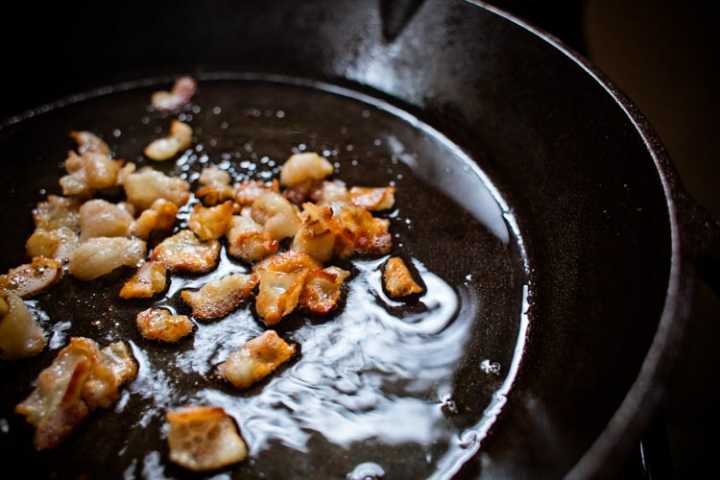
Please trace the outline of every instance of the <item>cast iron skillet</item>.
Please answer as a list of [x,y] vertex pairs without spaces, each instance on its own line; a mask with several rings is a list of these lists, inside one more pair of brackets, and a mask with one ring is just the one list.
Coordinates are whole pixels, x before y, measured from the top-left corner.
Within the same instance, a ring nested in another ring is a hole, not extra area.
[[[346,148],[337,161],[350,177],[353,155],[368,159],[367,169],[354,173],[359,180],[386,181],[388,172],[380,172],[392,154],[389,132],[419,159],[406,191],[425,201],[400,203],[400,212],[410,218],[428,218],[419,235],[398,227],[412,254],[457,288],[470,265],[480,278],[473,286],[484,303],[452,381],[452,397],[468,417],[457,421],[459,431],[471,425],[487,406],[502,405],[467,442],[480,452],[458,466],[457,476],[606,477],[621,465],[662,395],[664,382],[687,315],[695,267],[718,237],[716,225],[684,195],[667,155],[640,113],[599,74],[556,41],[504,13],[475,2],[447,1],[361,3],[344,0],[303,2],[225,2],[142,13],[153,22],[134,24],[134,35],[104,35],[102,64],[130,78],[185,69],[208,82],[196,101],[206,107],[195,121],[220,139],[208,156],[243,147],[237,137],[261,139],[255,151],[278,159],[314,133],[310,146]],[[69,128],[91,128],[111,139],[115,128],[125,131],[112,145],[131,160],[154,131],[141,128],[142,107],[155,82],[125,84],[66,100],[8,120],[0,132],[4,152],[13,156],[0,180],[4,223],[14,226],[2,237],[2,268],[19,263],[23,241],[31,229],[29,210],[42,187],[55,184]],[[30,431],[9,411],[29,390],[29,381],[54,355],[47,352],[41,359],[2,369],[13,378],[2,398],[2,416],[9,421],[10,432],[2,437],[4,451],[45,474],[112,472],[119,476],[128,466],[115,455],[128,438],[146,439],[145,447],[163,453],[162,440],[122,420],[143,408],[130,402],[125,412],[97,414],[65,447],[39,456],[30,451]],[[119,278],[110,278],[96,298],[88,300],[89,289],[68,281],[55,295],[38,300],[44,309],[73,321],[73,333],[98,334],[91,323],[112,307],[117,318],[128,320],[140,306],[118,306],[111,297]],[[485,188],[504,211],[511,241],[507,245],[466,211],[474,208],[448,186],[473,174],[475,192]],[[271,474],[285,476],[315,470],[322,476],[347,468],[330,454],[331,446],[321,444],[308,455],[286,455]],[[360,449],[393,472],[422,472],[412,454],[369,444]],[[80,33],[69,31],[62,49],[74,53],[101,27],[89,23]],[[223,140],[221,118],[214,120],[210,104],[222,105],[229,123],[247,128]],[[503,377],[493,380],[479,366],[483,359],[499,360]],[[292,125],[297,137],[270,115],[282,109],[301,121]],[[468,157],[484,172],[462,173]],[[401,161],[393,175],[414,170]],[[296,319],[285,332],[290,336],[304,320]],[[170,353],[136,342],[160,357]],[[148,124],[163,126],[163,118],[151,117]],[[494,395],[511,382],[508,395]],[[373,141],[383,134],[380,149]]]

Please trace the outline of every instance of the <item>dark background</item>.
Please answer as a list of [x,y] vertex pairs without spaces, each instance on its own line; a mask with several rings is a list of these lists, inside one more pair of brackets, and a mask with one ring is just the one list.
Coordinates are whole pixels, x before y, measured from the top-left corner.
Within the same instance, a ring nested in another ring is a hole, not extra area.
[[[720,135],[717,131],[715,116],[719,101],[720,71],[718,67],[717,8],[710,2],[633,0],[557,0],[552,2],[527,0],[496,1],[491,2],[545,29],[585,55],[614,81],[646,114],[664,142],[688,190],[716,216],[720,218],[720,168],[717,153],[720,149]],[[134,21],[151,25],[155,20],[151,14],[128,22],[129,16],[113,10],[125,5],[83,2],[71,4],[58,2],[50,4],[13,4],[12,13],[7,5],[0,17],[0,41],[3,62],[0,74],[0,120],[57,98],[122,79],[125,64],[132,64],[135,71],[153,72],[154,60],[131,52],[142,52],[142,46],[133,44]],[[663,478],[696,478],[712,471],[715,463],[714,438],[720,426],[720,392],[714,367],[720,364],[720,349],[717,344],[720,334],[720,302],[702,284],[699,289],[684,351],[675,371],[668,398],[652,436],[667,442],[669,455],[663,455]],[[127,42],[126,58],[109,58],[104,55],[103,44]],[[70,51],[62,46],[79,40],[86,39],[87,49]],[[182,39],[186,25],[179,25],[178,38],[167,38],[169,46]],[[175,64],[182,65],[183,48],[179,48]]]

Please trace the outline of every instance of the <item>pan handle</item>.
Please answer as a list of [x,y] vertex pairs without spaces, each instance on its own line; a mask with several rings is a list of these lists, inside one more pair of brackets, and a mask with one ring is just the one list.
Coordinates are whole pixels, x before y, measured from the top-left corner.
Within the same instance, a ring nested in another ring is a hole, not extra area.
[[685,220],[683,226],[686,231],[686,252],[692,256],[698,276],[704,282],[720,297],[720,222],[716,219],[703,207],[690,197],[684,197],[684,210],[688,213],[683,216]]

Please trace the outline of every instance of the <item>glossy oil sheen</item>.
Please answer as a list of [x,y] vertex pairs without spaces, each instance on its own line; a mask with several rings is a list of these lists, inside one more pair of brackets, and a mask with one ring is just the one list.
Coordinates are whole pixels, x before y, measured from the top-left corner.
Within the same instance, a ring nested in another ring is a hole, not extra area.
[[[394,236],[394,253],[405,258],[425,286],[427,293],[406,302],[390,300],[381,288],[380,268],[387,257],[356,259],[338,264],[352,272],[340,312],[325,319],[295,313],[278,325],[279,334],[300,346],[298,358],[255,387],[239,393],[218,380],[212,371],[229,353],[264,330],[249,303],[223,320],[197,323],[194,334],[176,345],[159,345],[143,339],[135,329],[134,316],[152,303],[188,314],[178,295],[183,288],[197,288],[208,280],[249,269],[223,254],[218,269],[202,277],[174,276],[163,299],[129,302],[118,300],[117,291],[130,272],[123,271],[89,284],[68,279],[36,301],[37,308],[47,313],[46,328],[51,332],[50,351],[7,372],[13,390],[2,397],[2,416],[18,436],[14,449],[45,472],[108,474],[154,478],[183,477],[187,473],[167,462],[163,417],[166,409],[190,403],[221,405],[235,418],[250,449],[250,460],[222,471],[235,478],[361,478],[365,477],[412,478],[449,476],[477,449],[503,405],[519,361],[527,325],[527,262],[514,218],[487,178],[460,150],[435,131],[391,106],[342,89],[275,78],[204,81],[195,100],[178,116],[194,128],[197,144],[176,161],[151,165],[194,182],[201,168],[212,163],[228,170],[236,180],[273,177],[291,152],[317,151],[335,163],[337,177],[352,185],[396,185],[396,209],[386,213]],[[140,366],[138,378],[126,388],[114,409],[96,412],[57,450],[36,455],[30,450],[31,430],[10,411],[29,391],[31,381],[71,335],[85,335],[104,343],[117,340],[129,341]],[[140,155],[143,146],[166,129],[171,117],[146,110],[152,87],[117,92],[47,113],[35,123],[50,139],[42,156],[60,161],[71,144],[63,137],[68,129],[91,129],[106,138],[119,157],[145,164]],[[47,159],[43,173],[27,179],[35,188],[54,187],[62,171]],[[20,263],[26,229],[17,235],[17,249],[3,261]],[[27,217],[39,194],[25,194]]]

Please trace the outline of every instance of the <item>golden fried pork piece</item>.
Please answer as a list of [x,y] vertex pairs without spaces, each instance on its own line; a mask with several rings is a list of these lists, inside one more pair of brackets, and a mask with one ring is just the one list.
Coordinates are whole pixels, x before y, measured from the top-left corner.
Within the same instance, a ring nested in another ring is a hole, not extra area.
[[273,330],[268,330],[261,335],[245,343],[241,349],[230,354],[225,361],[218,366],[218,374],[238,389],[247,388],[269,375],[281,365],[289,360],[296,352],[296,347],[286,342]]
[[0,289],[5,289],[14,293],[23,298],[29,298],[40,293],[59,281],[62,276],[62,264],[58,261],[54,259],[40,256],[33,258],[31,263],[22,265],[13,269],[9,270],[7,274],[0,276]]
[[119,395],[119,386],[135,378],[137,371],[137,366],[124,343],[117,342],[101,350],[93,340],[80,337],[73,337],[67,346],[60,351],[50,366],[41,372],[38,378],[36,387],[30,396],[16,407],[16,412],[26,417],[27,421],[36,427],[34,443],[37,450],[56,447],[94,408],[101,407],[106,408],[116,401]]
[[199,185],[229,185],[231,181],[230,174],[226,171],[220,168],[215,165],[211,165],[211,166],[203,168],[200,176],[198,179]]
[[155,261],[151,261],[143,264],[127,282],[123,286],[118,295],[123,299],[138,298],[150,298],[159,293],[165,290],[167,281],[166,276],[167,270],[163,263]]
[[0,289],[0,359],[9,360],[29,357],[40,353],[44,348],[46,344],[45,334],[31,313],[18,295],[12,292]]
[[130,231],[130,227],[134,219],[127,209],[122,206],[113,204],[104,200],[99,199],[96,199],[85,202],[80,208],[79,213],[80,215],[81,241],[96,237],[124,237],[128,235]]
[[66,227],[61,227],[53,230],[46,230],[42,228],[37,228],[26,242],[26,251],[29,257],[37,257],[42,256],[56,259],[63,262],[68,261],[71,255],[80,244],[78,235],[72,230]]
[[167,412],[166,419],[169,425],[168,440],[171,461],[183,467],[193,471],[210,471],[242,461],[247,457],[247,448],[239,433],[233,419],[220,407],[207,407],[191,406]]
[[188,125],[177,120],[173,120],[170,127],[168,136],[154,140],[145,149],[143,154],[152,160],[159,161],[165,161],[175,156],[180,152],[190,147],[192,143],[192,128]]
[[251,218],[245,215],[237,215],[232,217],[230,227],[227,233],[228,245],[228,253],[232,256],[250,262],[257,262],[277,252],[279,247],[279,242],[273,239],[269,233],[264,231],[262,227]]
[[207,283],[197,291],[185,290],[181,292],[181,299],[192,308],[192,314],[195,318],[205,320],[225,317],[237,308],[244,300],[250,296],[258,281],[257,274],[243,274],[235,273]]
[[267,258],[255,266],[253,271],[257,273],[264,271],[271,271],[287,273],[293,273],[302,270],[306,270],[310,271],[321,268],[320,263],[310,256],[302,252],[291,251],[282,252]]
[[383,270],[383,281],[385,290],[391,298],[400,298],[415,294],[421,293],[424,289],[414,280],[410,271],[403,260],[398,257],[391,257],[386,263]]
[[333,173],[333,167],[331,163],[316,153],[302,153],[293,155],[288,159],[282,167],[280,181],[283,186],[289,187],[293,187],[303,183],[322,180]]
[[146,167],[137,172],[127,175],[123,184],[127,197],[127,201],[141,211],[151,207],[156,200],[160,199],[164,199],[173,203],[177,206],[181,206],[188,202],[190,186],[187,182],[179,178],[167,176],[160,172],[148,167]]
[[352,205],[335,203],[332,207],[335,211],[333,218],[336,233],[335,254],[342,258],[346,258],[355,253],[363,255],[381,255],[386,254],[392,249],[392,238],[389,232],[389,220],[374,217],[366,209]]
[[219,205],[212,207],[205,207],[200,204],[194,205],[189,220],[188,227],[202,240],[216,240],[224,235],[230,226],[234,211],[233,202],[227,201]]
[[177,205],[170,201],[163,198],[159,198],[152,203],[151,207],[143,211],[130,227],[130,233],[135,236],[147,240],[151,235],[155,231],[163,232],[171,230],[175,224],[178,209]]
[[251,215],[254,221],[263,226],[265,231],[269,233],[274,240],[281,240],[281,239],[294,236],[300,226],[300,220],[296,208],[286,199],[281,194],[273,192],[262,192],[252,204],[252,208]]
[[101,138],[89,131],[71,131],[69,135],[77,144],[77,150],[80,155],[87,153],[98,153],[109,157],[111,153],[108,145]]
[[107,274],[122,266],[137,267],[144,258],[146,251],[146,245],[144,241],[135,238],[131,239],[119,237],[96,237],[83,242],[70,256],[69,270],[72,275],[81,280],[88,281]]
[[76,232],[80,231],[80,216],[79,211],[81,204],[77,199],[53,195],[49,195],[46,201],[40,202],[33,211],[33,217],[36,228],[47,230],[52,230],[64,227]]
[[213,206],[229,200],[234,200],[235,194],[235,189],[230,184],[231,178],[229,173],[214,165],[204,168],[198,180],[201,187],[196,191],[196,195],[206,206]]
[[141,335],[147,339],[170,343],[176,342],[191,333],[194,325],[186,315],[174,315],[166,309],[162,308],[149,308],[139,313],[136,318],[136,323]]
[[323,206],[329,206],[335,203],[350,203],[351,199],[350,195],[344,182],[340,180],[336,180],[332,181],[325,181],[320,184],[310,194],[310,199],[317,204]]
[[325,315],[330,313],[336,309],[340,301],[342,286],[346,279],[350,276],[350,272],[336,267],[332,266],[324,269],[320,269],[310,272],[306,278],[305,283],[300,299],[300,304],[304,310],[317,315]]
[[370,211],[380,211],[389,209],[393,207],[395,200],[394,195],[395,191],[394,187],[375,188],[365,187],[352,187],[350,190],[350,196],[353,204],[358,207],[364,208]]
[[167,238],[154,248],[151,255],[151,260],[163,262],[167,269],[173,272],[204,273],[211,270],[217,265],[220,248],[220,243],[216,240],[201,242],[190,230],[183,230]]
[[175,82],[171,91],[160,91],[154,92],[151,98],[151,103],[154,108],[161,111],[170,111],[178,109],[188,103],[196,91],[197,86],[195,81],[192,77],[186,76],[178,78]]
[[63,191],[63,195],[84,196],[92,196],[96,191],[113,187],[117,185],[117,177],[123,162],[118,160],[113,160],[106,155],[89,151],[80,155],[71,150],[65,162],[65,167],[68,173],[59,180]]
[[320,207],[312,203],[305,203],[303,206],[303,211],[300,216],[302,223],[295,235],[293,240],[292,249],[309,255],[319,262],[327,262],[332,258],[335,244],[335,232],[333,226],[332,219],[333,213],[329,207]]
[[261,194],[267,192],[279,193],[279,182],[274,178],[271,183],[255,180],[243,181],[235,186],[235,202],[240,208],[245,207],[252,206]]

